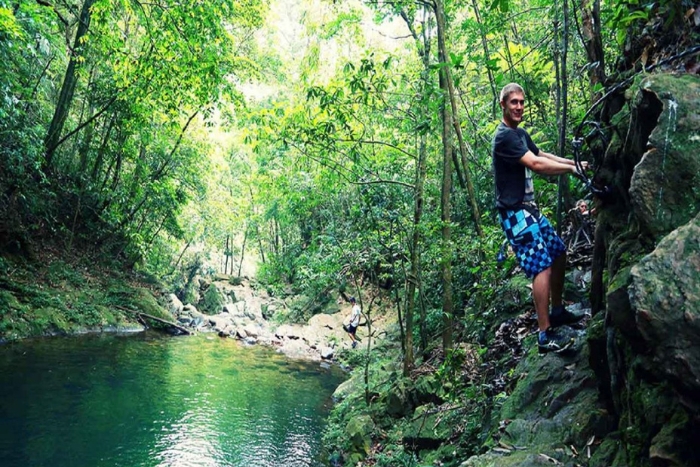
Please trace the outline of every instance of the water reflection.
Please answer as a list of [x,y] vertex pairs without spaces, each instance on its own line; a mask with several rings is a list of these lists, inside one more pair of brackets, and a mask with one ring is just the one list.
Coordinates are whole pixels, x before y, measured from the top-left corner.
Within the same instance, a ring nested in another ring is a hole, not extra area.
[[314,363],[290,362],[283,357],[263,349],[240,348],[237,342],[202,336],[173,339],[150,335],[128,337],[112,336],[51,339],[0,346],[0,457],[3,467],[62,466],[275,466],[304,467],[318,466],[319,439],[331,392],[341,379],[340,372],[324,370]]

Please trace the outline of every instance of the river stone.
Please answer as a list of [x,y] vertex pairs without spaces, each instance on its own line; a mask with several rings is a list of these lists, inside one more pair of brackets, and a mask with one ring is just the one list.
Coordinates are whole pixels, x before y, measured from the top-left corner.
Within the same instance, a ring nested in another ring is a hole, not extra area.
[[184,308],[182,303],[175,294],[169,294],[167,300],[168,304],[168,308],[171,314],[176,315],[180,314]]
[[190,314],[188,315],[193,316],[199,313],[197,309],[194,305],[187,303],[189,304],[185,305],[182,309],[182,312],[185,313]]
[[177,321],[181,324],[185,326],[191,326],[193,321],[193,320],[191,317],[187,316],[179,316],[177,319]]
[[260,331],[260,327],[253,324],[249,324],[244,327],[244,331],[245,331],[247,335],[255,338],[259,337]]
[[322,347],[320,351],[321,358],[325,360],[329,360],[333,358],[334,354],[334,349],[330,347]]
[[301,338],[303,333],[299,327],[290,325],[280,325],[274,333],[277,338],[283,339],[289,339],[296,340]]
[[698,336],[700,336],[700,214],[688,224],[671,233],[659,243],[656,249],[631,269],[632,283],[629,290],[631,304],[636,314],[638,328],[645,342],[649,361],[648,368],[659,377],[669,381],[696,405],[700,403],[700,350]]
[[283,340],[282,346],[277,350],[291,358],[308,358],[312,356],[309,353],[309,347],[303,340],[300,339],[296,340]]
[[230,314],[232,317],[239,318],[247,318],[246,305],[246,301],[237,301],[239,302],[226,304],[223,306],[223,310]]
[[219,314],[219,315],[208,316],[209,324],[217,331],[225,329],[228,326],[232,324],[230,318],[228,314],[224,315]]
[[700,134],[698,130],[700,124],[700,80],[690,75],[675,76],[670,74],[645,75],[641,80],[634,101],[636,106],[646,106],[652,109],[660,107],[661,111],[656,124],[648,139],[647,150],[635,168],[629,190],[634,213],[644,231],[652,233],[657,239],[693,218],[700,211]]

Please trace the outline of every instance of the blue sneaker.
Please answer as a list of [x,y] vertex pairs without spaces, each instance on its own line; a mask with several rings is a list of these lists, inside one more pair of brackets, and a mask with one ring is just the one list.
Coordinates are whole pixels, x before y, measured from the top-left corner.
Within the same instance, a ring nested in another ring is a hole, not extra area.
[[575,337],[566,334],[560,330],[553,330],[551,327],[544,331],[540,331],[538,335],[538,350],[540,354],[551,352],[560,352],[569,348],[575,343]]
[[352,344],[352,348],[355,349],[357,347],[357,343],[355,340]]
[[574,324],[582,320],[585,316],[585,314],[579,314],[568,311],[562,304],[558,306],[554,307],[551,310],[549,318],[550,322],[550,327],[554,328],[566,325]]

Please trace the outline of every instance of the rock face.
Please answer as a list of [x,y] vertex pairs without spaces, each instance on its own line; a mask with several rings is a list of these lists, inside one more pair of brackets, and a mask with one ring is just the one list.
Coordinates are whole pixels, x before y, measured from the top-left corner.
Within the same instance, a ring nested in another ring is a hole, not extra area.
[[684,396],[680,401],[691,409],[700,406],[700,215],[693,221],[673,232],[663,239],[652,253],[645,257],[631,269],[631,282],[629,289],[631,306],[635,313],[637,327],[648,352],[644,359],[650,364],[649,371],[660,381],[667,381]]
[[654,122],[654,115],[658,113],[656,124],[648,137],[647,148],[635,168],[630,181],[630,202],[641,229],[654,235],[655,239],[686,223],[697,213],[700,200],[700,119],[697,100],[700,95],[700,80],[689,75],[680,78],[667,75],[652,75],[641,80],[633,98],[644,115],[638,116]]
[[597,220],[592,295],[606,297],[593,305],[604,328],[591,343],[591,364],[599,382],[601,397],[616,421],[617,441],[602,444],[607,454],[599,456],[600,465],[623,466],[677,466],[700,465],[700,447],[696,443],[700,405],[700,204],[700,77],[689,75],[658,74],[641,77],[625,94],[626,102],[610,121],[611,143],[605,155],[599,182],[614,188],[612,196],[603,200]]

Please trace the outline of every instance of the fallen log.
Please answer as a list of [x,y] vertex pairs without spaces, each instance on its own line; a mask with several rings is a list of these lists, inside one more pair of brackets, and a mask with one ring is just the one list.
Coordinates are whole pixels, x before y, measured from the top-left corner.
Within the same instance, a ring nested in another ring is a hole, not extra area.
[[171,326],[188,335],[194,334],[189,330],[183,327],[176,323],[145,313],[127,308],[115,305],[115,308],[135,314],[142,319],[146,318]]

